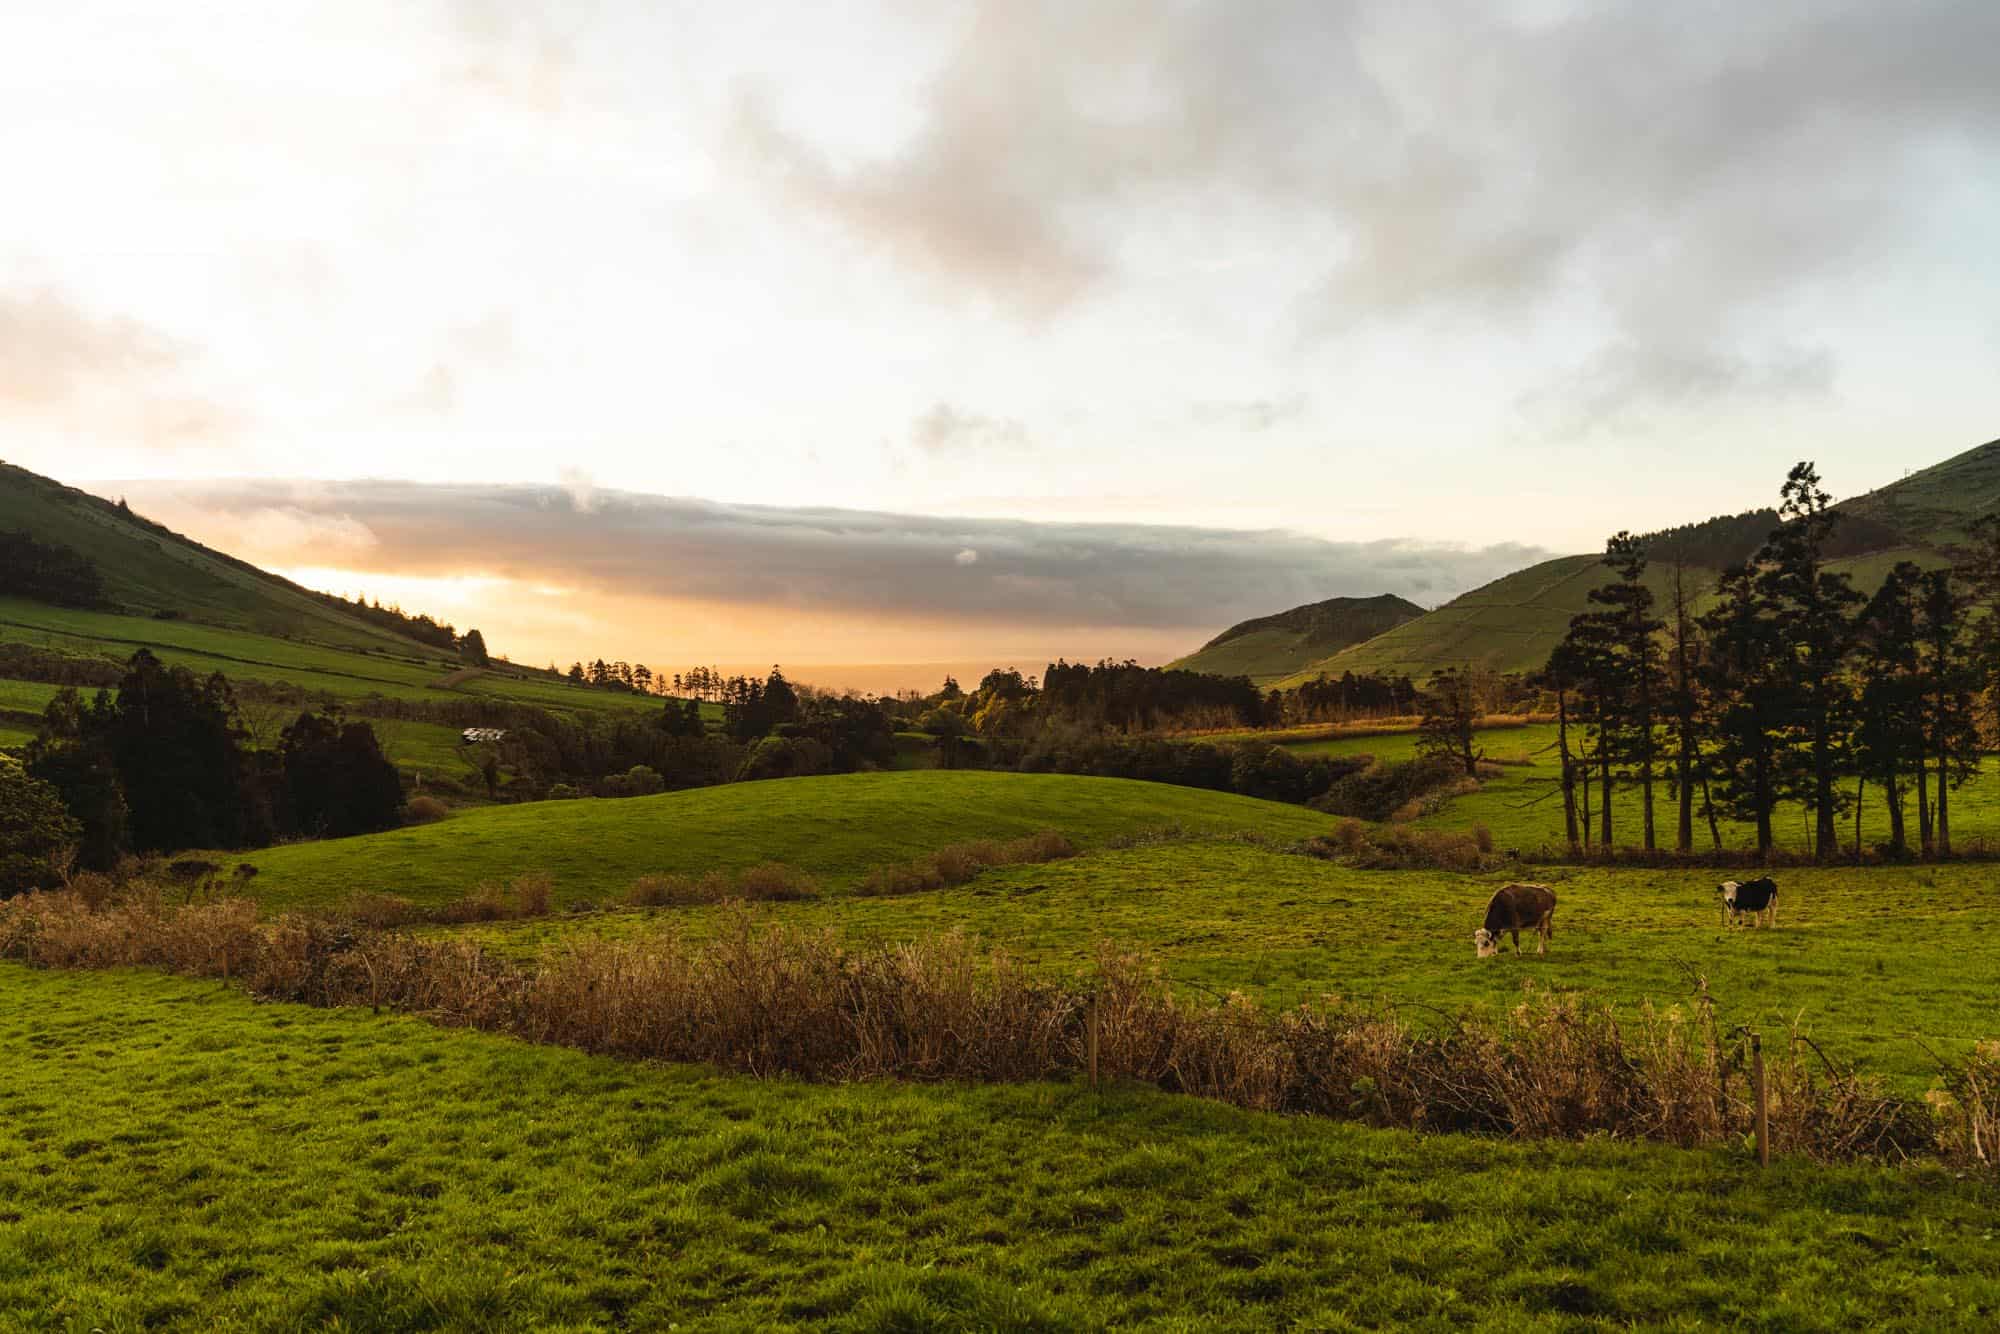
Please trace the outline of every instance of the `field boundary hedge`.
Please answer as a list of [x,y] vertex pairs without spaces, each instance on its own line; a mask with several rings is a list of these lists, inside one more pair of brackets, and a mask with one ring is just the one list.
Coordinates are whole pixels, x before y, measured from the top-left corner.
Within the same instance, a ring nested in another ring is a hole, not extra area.
[[[1741,1144],[1754,1114],[1741,1030],[1722,1031],[1702,987],[1690,1008],[1646,1009],[1632,1026],[1585,998],[1531,989],[1499,1020],[1457,1014],[1420,1029],[1396,1011],[1330,1003],[1273,1012],[1238,994],[1216,1003],[1174,995],[1153,960],[1103,945],[1086,983],[1042,979],[1006,951],[986,951],[960,933],[852,949],[830,929],[758,928],[741,913],[716,938],[694,943],[670,925],[643,939],[585,941],[531,966],[495,958],[466,940],[416,939],[338,919],[291,916],[266,924],[248,899],[174,906],[145,891],[94,907],[75,891],[22,895],[0,904],[0,958],[59,969],[144,965],[231,982],[267,999],[331,1007],[369,1005],[533,1041],[632,1058],[705,1063],[742,1074],[826,1081],[889,1079],[1006,1082],[1102,1075],[1263,1111],[1317,1115],[1385,1127],[1567,1140],[1605,1135],[1688,1146]],[[1807,1037],[1767,1044],[1771,1139],[1775,1150],[1821,1161],[1930,1157],[1991,1173],[2000,1144],[2000,1043],[1985,1042],[1960,1063],[1940,1063],[1940,1085],[1922,1100],[1886,1095],[1880,1081],[1834,1065]]]

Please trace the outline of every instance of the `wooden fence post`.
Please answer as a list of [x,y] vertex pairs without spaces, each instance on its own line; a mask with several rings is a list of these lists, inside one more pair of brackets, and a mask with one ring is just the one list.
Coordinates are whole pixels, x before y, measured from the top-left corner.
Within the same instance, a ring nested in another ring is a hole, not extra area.
[[1769,1149],[1767,1084],[1760,1035],[1753,1033],[1751,1037],[1752,1063],[1755,1103],[1755,1139],[1760,1166],[1768,1167],[1770,1159]]
[[1087,1053],[1090,1085],[1094,1092],[1099,1088],[1100,1018],[1100,1007],[1097,995],[1094,991],[1090,997],[1087,1015]]

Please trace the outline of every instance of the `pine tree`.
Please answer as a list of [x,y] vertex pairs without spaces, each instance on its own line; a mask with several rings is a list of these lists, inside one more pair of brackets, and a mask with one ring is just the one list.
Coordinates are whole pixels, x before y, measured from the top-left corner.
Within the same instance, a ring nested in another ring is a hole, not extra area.
[[1780,629],[1759,593],[1759,575],[1752,566],[1742,565],[1725,570],[1719,580],[1717,604],[1700,619],[1712,647],[1700,675],[1713,711],[1708,724],[1715,740],[1715,796],[1730,813],[1755,825],[1759,855],[1767,857],[1773,846],[1772,816],[1781,788],[1783,758],[1789,745],[1787,729],[1791,716],[1788,672],[1781,660],[1785,647]]
[[1780,523],[1758,554],[1757,597],[1769,608],[1780,641],[1782,662],[1788,670],[1789,706],[1804,744],[1803,796],[1815,816],[1814,849],[1818,859],[1829,860],[1837,850],[1836,815],[1841,802],[1834,783],[1844,764],[1846,735],[1839,723],[1851,702],[1843,669],[1853,642],[1852,606],[1863,601],[1845,574],[1826,569],[1825,547],[1840,518],[1810,461],[1793,467],[1781,491]]
[[1857,766],[1864,779],[1872,779],[1882,787],[1890,824],[1889,850],[1898,857],[1908,852],[1903,783],[1913,772],[1919,785],[1924,783],[1924,689],[1918,662],[1918,591],[1923,571],[1910,562],[1898,562],[1862,614],[1858,626],[1858,669],[1862,679],[1854,744]]

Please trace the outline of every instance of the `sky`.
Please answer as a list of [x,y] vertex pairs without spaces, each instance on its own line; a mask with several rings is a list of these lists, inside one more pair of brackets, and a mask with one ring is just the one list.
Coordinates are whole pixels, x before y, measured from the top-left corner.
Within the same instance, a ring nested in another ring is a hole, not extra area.
[[365,591],[477,625],[516,657],[837,662],[1176,655],[1235,620],[1324,596],[1399,592],[1429,606],[1552,551],[1770,502],[1788,465],[1812,457],[1837,496],[1869,489],[1995,436],[2000,356],[2000,5],[1966,3],[1514,4],[1230,0],[749,5],[471,0],[135,4],[9,4],[0,35],[0,458],[132,501],[196,536],[335,591]]

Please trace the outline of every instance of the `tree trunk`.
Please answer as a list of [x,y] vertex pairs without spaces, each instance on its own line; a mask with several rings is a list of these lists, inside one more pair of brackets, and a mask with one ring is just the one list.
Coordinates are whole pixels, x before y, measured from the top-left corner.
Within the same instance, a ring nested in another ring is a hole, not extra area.
[[1699,770],[1703,794],[1703,814],[1710,831],[1714,849],[1719,852],[1722,846],[1718,822],[1709,788],[1709,779],[1706,766],[1702,765]]
[[1773,800],[1771,790],[1768,753],[1760,749],[1754,760],[1754,798],[1756,809],[1757,840],[1760,859],[1767,859],[1773,846],[1772,819]]
[[1902,856],[1907,850],[1906,833],[1902,800],[1898,776],[1893,767],[1885,776],[1884,787],[1890,822],[1890,848],[1893,855]]
[[1591,769],[1587,760],[1580,757],[1575,766],[1580,777],[1582,834],[1584,847],[1587,853],[1593,845],[1592,801],[1591,796],[1592,786]]
[[1613,786],[1611,753],[1606,743],[1607,739],[1600,731],[1598,747],[1600,799],[1600,846],[1607,856],[1611,853],[1613,846],[1613,823],[1612,802]]
[[1862,829],[1863,797],[1865,790],[1865,776],[1857,776],[1857,785],[1855,807],[1854,857],[1857,865],[1862,861]]
[[1916,760],[1914,777],[1918,798],[1918,814],[1921,852],[1926,859],[1933,854],[1933,830],[1928,787],[1928,758],[1920,748]]
[[1830,728],[1824,697],[1825,683],[1821,683],[1818,717],[1815,722],[1814,749],[1815,781],[1815,810],[1814,853],[1818,860],[1829,860],[1837,851],[1837,832],[1835,818],[1835,793]]
[[1943,752],[1942,737],[1940,739],[1937,773],[1936,828],[1937,836],[1937,855],[1941,858],[1948,858],[1951,854],[1949,819],[1949,765]]
[[1566,692],[1558,688],[1558,741],[1567,841],[1572,856],[1578,855],[1579,845],[1574,776],[1570,754],[1567,743]]

